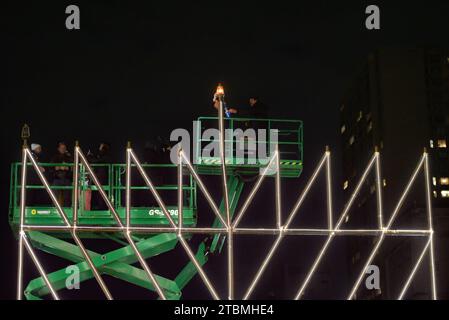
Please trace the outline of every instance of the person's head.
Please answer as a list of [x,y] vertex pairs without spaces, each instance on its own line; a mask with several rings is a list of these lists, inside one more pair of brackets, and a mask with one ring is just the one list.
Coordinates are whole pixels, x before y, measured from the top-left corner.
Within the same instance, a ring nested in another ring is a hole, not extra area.
[[42,148],[40,144],[33,144],[35,143],[31,144],[31,150],[36,154],[41,154],[42,152]]
[[258,97],[256,96],[251,96],[249,99],[249,103],[251,107],[255,106],[256,105],[258,101]]
[[100,143],[99,147],[99,151],[102,153],[106,153],[108,152],[110,148],[110,144],[106,142],[101,142],[103,143]]
[[67,151],[67,146],[65,142],[58,142],[57,149],[58,153],[63,154],[65,154]]

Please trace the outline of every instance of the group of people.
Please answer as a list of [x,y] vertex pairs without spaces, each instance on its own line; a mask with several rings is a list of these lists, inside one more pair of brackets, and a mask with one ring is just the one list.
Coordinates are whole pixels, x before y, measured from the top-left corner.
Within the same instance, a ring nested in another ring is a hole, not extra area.
[[[54,192],[60,206],[71,206],[71,201],[72,191],[68,188],[62,188],[72,185],[73,173],[73,156],[69,151],[66,143],[61,141],[57,143],[56,150],[54,154],[49,158],[46,157],[43,148],[39,143],[31,143],[31,152],[33,157],[39,165],[39,168],[51,185],[55,187]],[[86,156],[90,163],[110,163],[110,143],[102,142],[95,153],[89,151]],[[109,173],[106,167],[99,166],[94,170],[101,184],[107,182]],[[31,196],[31,200],[35,206],[43,203],[43,199],[49,199],[43,195],[42,190],[35,190]],[[31,177],[31,184],[39,184],[39,179],[36,175]],[[101,203],[100,199],[94,198],[92,203],[96,205]],[[51,165],[44,166],[43,163],[50,163]]]

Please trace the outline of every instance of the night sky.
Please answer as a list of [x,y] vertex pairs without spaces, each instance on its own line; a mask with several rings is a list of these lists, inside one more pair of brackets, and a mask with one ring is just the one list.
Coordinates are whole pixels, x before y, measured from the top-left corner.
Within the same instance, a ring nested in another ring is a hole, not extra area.
[[[0,175],[1,189],[0,249],[2,253],[0,298],[15,298],[16,254],[17,246],[7,220],[10,163],[20,159],[20,129],[24,122],[31,126],[32,141],[41,143],[48,154],[53,154],[57,140],[65,140],[72,146],[77,138],[85,149],[92,148],[102,140],[110,141],[118,162],[123,160],[126,141],[132,140],[137,153],[141,152],[145,141],[158,135],[167,136],[173,128],[192,128],[192,120],[202,115],[216,115],[210,105],[214,88],[219,81],[225,85],[228,104],[237,107],[246,105],[248,95],[257,95],[269,106],[272,117],[304,120],[304,173],[295,185],[297,189],[283,191],[287,209],[328,144],[334,152],[333,164],[336,189],[340,181],[339,101],[369,53],[378,48],[386,47],[447,46],[449,38],[449,1],[309,1],[273,2],[249,1],[232,3],[227,1],[106,1],[50,1],[42,2],[2,1],[0,5],[0,28],[2,45],[0,102],[2,115]],[[381,30],[369,31],[365,28],[365,7],[370,4],[378,4],[381,11]],[[81,11],[81,30],[66,30],[65,25],[65,7],[70,4],[78,4]],[[338,285],[334,296],[347,289]],[[196,297],[194,287],[187,296]],[[324,210],[318,200],[317,210]],[[336,208],[342,206],[337,197]]]

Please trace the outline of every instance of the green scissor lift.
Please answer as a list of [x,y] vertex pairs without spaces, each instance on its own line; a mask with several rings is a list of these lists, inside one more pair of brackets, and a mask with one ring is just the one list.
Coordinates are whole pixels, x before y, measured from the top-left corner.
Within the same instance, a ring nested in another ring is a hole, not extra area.
[[[281,177],[300,177],[303,165],[303,132],[302,122],[298,120],[226,118],[226,128],[233,129],[254,126],[261,128],[278,130],[278,141],[270,141],[270,136],[261,142],[270,151],[269,145],[277,144],[281,159],[280,163]],[[133,266],[137,258],[127,242],[123,241],[121,233],[81,232],[80,237],[95,239],[110,239],[122,244],[121,248],[105,253],[88,251],[98,271],[141,287],[154,291],[154,288],[143,269]],[[77,266],[80,271],[80,281],[91,280],[94,276],[78,247],[67,240],[72,237],[68,232],[56,231],[27,231],[33,247],[64,259]],[[232,156],[227,158],[227,176],[231,215],[235,212],[247,177],[256,175],[267,162],[247,164],[244,160]],[[80,164],[80,197],[78,213],[79,225],[114,226],[115,222],[109,210],[94,210],[86,206],[85,196],[97,190],[95,185],[88,183],[88,175],[84,167]],[[125,219],[124,191],[125,164],[92,164],[93,168],[101,169],[108,172],[107,182],[103,182],[103,187],[121,219]],[[203,157],[199,151],[212,140],[202,138],[199,133],[208,128],[214,128],[219,120],[215,117],[199,117],[196,123],[196,151],[194,155],[195,170],[202,175],[221,175],[221,168],[219,158]],[[147,259],[174,249],[178,241],[176,233],[144,234],[132,233],[140,254]],[[62,226],[63,222],[56,209],[50,204],[39,205],[27,204],[25,212],[25,225]],[[168,279],[158,275],[155,276],[168,299],[180,299],[182,290],[197,273],[195,266],[190,261],[179,272],[175,279]],[[20,179],[21,163],[13,163],[11,169],[9,220],[12,230],[17,235],[20,223],[20,197],[21,183]],[[133,206],[131,210],[131,224],[142,226],[169,226],[166,218],[156,203],[145,206]],[[197,189],[195,180],[190,175],[190,179],[184,179],[183,226],[188,227],[195,227],[197,222]],[[226,236],[220,234],[216,234],[202,241],[196,250],[196,259],[202,266],[206,263],[210,254],[221,251]],[[40,299],[50,293],[42,276],[30,281],[25,289],[24,295],[28,299]],[[176,164],[144,164],[144,168],[150,171],[149,176],[158,175],[157,170],[163,171],[162,175],[171,174],[176,177]],[[55,290],[64,289],[68,275],[64,268],[48,274],[48,278]],[[156,189],[163,194],[171,191],[176,195],[177,183],[156,183]],[[175,196],[174,204],[164,200],[173,219],[176,223],[178,207]],[[26,183],[27,193],[38,192],[45,193],[43,186],[37,183],[31,184]],[[52,186],[52,190],[73,190],[72,186]],[[72,208],[65,206],[64,211],[72,222]],[[40,163],[39,165],[47,169],[61,164]],[[149,187],[132,185],[131,190],[147,190]],[[217,218],[213,223],[213,227],[223,227]],[[219,209],[224,213],[224,202],[222,198]]]

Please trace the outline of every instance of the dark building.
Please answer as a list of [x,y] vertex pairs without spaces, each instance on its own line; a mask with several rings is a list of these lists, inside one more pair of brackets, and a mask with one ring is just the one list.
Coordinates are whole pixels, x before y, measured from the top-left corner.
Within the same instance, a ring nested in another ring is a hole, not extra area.
[[[381,153],[384,208],[384,221],[388,220],[425,148],[429,151],[432,182],[437,286],[439,298],[449,298],[448,279],[443,279],[444,273],[449,267],[449,73],[449,49],[420,49],[382,49],[371,54],[344,97],[340,106],[343,165],[343,178],[342,185],[346,199],[350,196],[377,145]],[[385,241],[374,263],[379,266],[381,275],[381,290],[365,290],[362,282],[357,298],[369,298],[396,299],[426,240],[396,237]],[[345,224],[346,228],[377,227],[375,174],[371,174],[364,185]],[[422,174],[418,179],[400,213],[395,227],[426,229],[426,217],[424,179]],[[350,280],[355,280],[376,240],[359,237],[355,237],[348,242]],[[430,290],[428,258],[425,258],[406,297],[410,299],[429,298]]]

